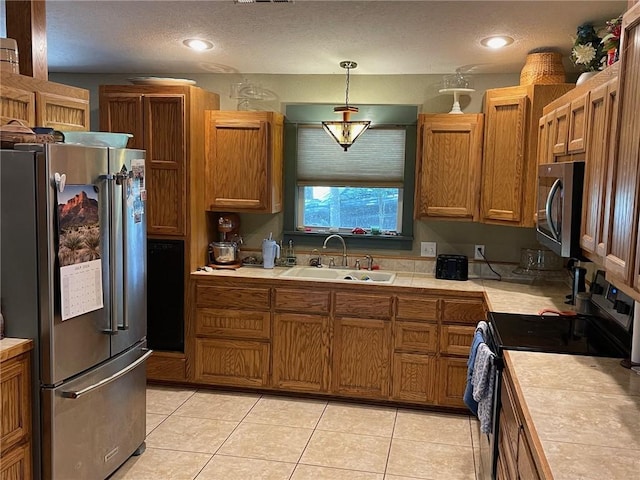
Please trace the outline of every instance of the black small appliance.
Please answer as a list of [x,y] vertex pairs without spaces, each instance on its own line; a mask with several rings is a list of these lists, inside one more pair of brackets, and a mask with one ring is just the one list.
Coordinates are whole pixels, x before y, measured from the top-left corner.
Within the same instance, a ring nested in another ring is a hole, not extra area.
[[435,275],[437,279],[443,279],[464,281],[468,279],[468,258],[463,255],[457,255],[441,254],[437,256],[436,265],[436,273]]
[[587,271],[586,268],[579,266],[579,260],[572,258],[567,262],[567,268],[569,271],[572,278],[572,290],[571,294],[567,295],[565,303],[572,305],[576,305],[576,300],[579,293],[586,291],[586,285],[585,280]]

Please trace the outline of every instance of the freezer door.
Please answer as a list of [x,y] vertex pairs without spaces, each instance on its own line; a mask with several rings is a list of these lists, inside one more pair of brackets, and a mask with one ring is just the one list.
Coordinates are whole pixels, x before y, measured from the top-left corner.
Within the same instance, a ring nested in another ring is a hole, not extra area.
[[[107,149],[61,144],[45,145],[45,151],[37,156],[38,266],[41,355],[41,383],[48,385],[55,385],[108,359],[110,355],[109,313],[108,302],[110,288],[104,277],[109,265],[108,239],[109,235],[109,200],[105,177],[108,165]],[[80,282],[61,278],[62,264],[70,264],[80,269],[98,259],[102,272],[102,284],[96,280],[100,273],[94,271],[90,281]],[[102,303],[103,307],[90,310],[63,320],[62,299],[66,294],[66,307],[76,308],[90,297],[92,303]],[[96,208],[98,220],[97,234],[95,224]],[[96,244],[96,234],[99,238],[99,245]]]
[[147,313],[146,288],[146,228],[144,170],[144,151],[127,149],[109,149],[109,170],[113,179],[111,192],[113,196],[112,207],[110,269],[113,292],[112,303],[112,310],[115,314],[113,321],[118,333],[111,337],[111,354],[115,355],[125,350],[138,341],[146,337]]
[[105,479],[131,456],[134,451],[144,442],[146,427],[146,375],[145,360],[151,352],[146,350],[144,341],[128,351],[71,381],[53,389],[47,388],[42,390],[43,452],[43,478],[71,480]]

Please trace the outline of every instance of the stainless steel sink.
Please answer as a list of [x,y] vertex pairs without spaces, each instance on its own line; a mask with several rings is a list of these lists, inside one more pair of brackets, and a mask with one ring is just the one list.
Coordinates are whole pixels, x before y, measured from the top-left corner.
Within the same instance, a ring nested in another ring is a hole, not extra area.
[[282,277],[295,278],[300,278],[329,281],[352,282],[369,282],[390,284],[395,280],[396,272],[380,271],[356,270],[334,268],[300,267],[292,267],[278,276]]

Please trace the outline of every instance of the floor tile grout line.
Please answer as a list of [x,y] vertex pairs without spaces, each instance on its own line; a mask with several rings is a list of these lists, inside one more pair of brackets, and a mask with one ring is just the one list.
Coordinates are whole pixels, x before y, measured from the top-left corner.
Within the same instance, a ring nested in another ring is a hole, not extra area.
[[312,430],[312,431],[303,448],[296,462],[296,466],[293,471],[290,478],[292,477],[300,462],[313,437],[322,418],[328,407],[329,402],[327,401],[325,404],[321,414],[320,414],[316,423]]
[[473,431],[472,420],[470,416],[468,418],[469,431],[471,442],[473,464],[474,466],[474,479],[478,480],[478,472],[479,466],[476,462],[476,458],[474,440]]
[[387,453],[387,457],[385,462],[385,466],[383,474],[383,478],[386,477],[390,456],[392,445],[394,439],[394,435],[398,417],[399,411],[398,407],[396,409],[393,427],[392,429],[391,436]]
[[239,420],[237,424],[227,436],[220,444],[216,450],[213,455],[215,456],[222,448],[225,444],[231,437],[233,434],[243,423],[246,418],[251,411],[258,403],[263,397],[263,394],[259,394],[258,398],[256,400],[243,417]]
[[[167,415],[171,415],[174,413],[181,407],[198,392],[198,389],[196,389],[183,401],[170,413]],[[148,385],[145,391],[145,403],[148,396],[148,387],[149,389]],[[161,386],[162,389],[169,390],[167,387],[163,387]],[[179,391],[179,389],[173,389],[173,391]],[[147,412],[145,408],[145,413]],[[185,390],[189,390],[187,389],[182,389]],[[148,412],[151,413],[155,413],[153,412]]]

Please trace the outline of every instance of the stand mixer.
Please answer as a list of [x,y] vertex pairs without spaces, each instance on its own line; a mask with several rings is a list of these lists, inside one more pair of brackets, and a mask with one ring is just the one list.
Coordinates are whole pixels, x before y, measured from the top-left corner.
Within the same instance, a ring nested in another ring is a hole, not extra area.
[[239,234],[240,219],[238,215],[234,213],[222,213],[218,218],[217,225],[217,229],[219,233],[219,241],[211,242],[208,249],[209,257],[209,265],[215,268],[236,268],[240,266],[238,255],[238,248],[242,243],[242,238]]
[[221,213],[218,219],[217,225],[217,229],[219,233],[219,242],[231,242],[242,243],[239,235],[240,219],[238,214],[234,213]]

